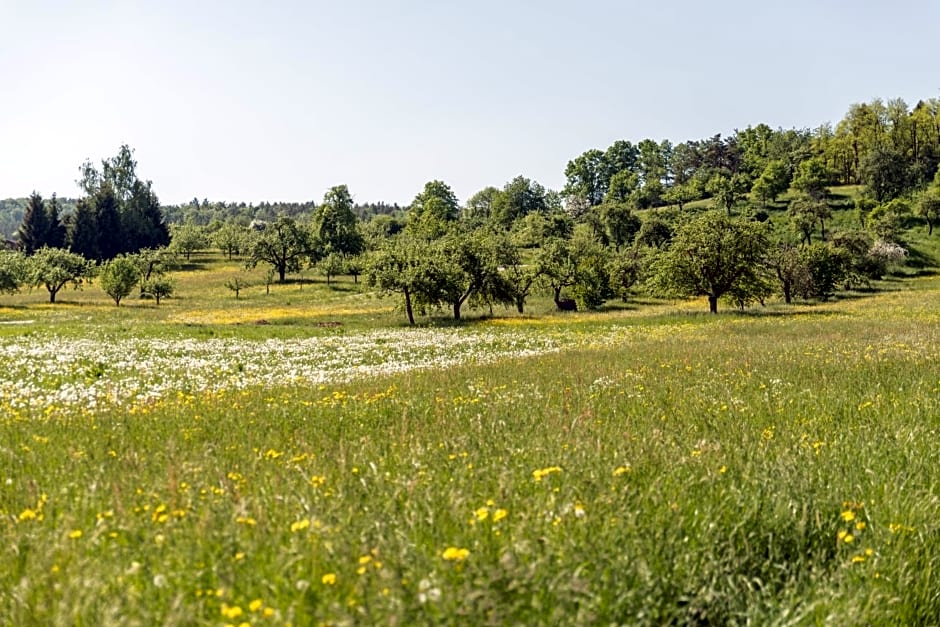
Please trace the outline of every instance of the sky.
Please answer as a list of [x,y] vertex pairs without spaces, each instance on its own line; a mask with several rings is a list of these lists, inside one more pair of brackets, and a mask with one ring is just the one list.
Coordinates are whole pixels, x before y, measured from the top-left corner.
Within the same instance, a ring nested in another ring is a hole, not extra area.
[[134,149],[139,177],[149,181],[164,204],[179,204],[194,198],[240,202],[320,200],[332,185],[347,184],[356,201],[408,204],[429,180],[445,180],[462,201],[489,184],[498,187],[520,174],[553,189],[563,188],[565,164],[586,150],[606,147],[618,139],[687,141],[764,123],[776,128],[811,128],[839,121],[852,103],[900,97],[912,106],[920,99],[940,97],[936,47],[940,3],[933,0],[790,0],[784,3],[737,0],[579,0],[404,0],[286,1],[0,0],[0,198],[25,196],[35,190],[46,196],[78,197],[78,166],[113,156],[124,143]]

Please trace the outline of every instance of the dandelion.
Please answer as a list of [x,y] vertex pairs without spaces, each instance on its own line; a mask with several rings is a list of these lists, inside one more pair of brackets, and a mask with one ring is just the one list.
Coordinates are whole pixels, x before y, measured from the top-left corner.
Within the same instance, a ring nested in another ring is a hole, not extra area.
[[497,509],[493,514],[492,519],[494,523],[498,522],[508,516],[507,510],[503,509]]
[[485,507],[481,507],[476,510],[474,514],[477,521],[482,521],[486,520],[489,516],[489,510]]
[[75,540],[80,539],[83,535],[83,534],[82,530],[78,529],[71,531],[68,536],[71,539]]
[[304,520],[297,521],[291,524],[290,531],[293,533],[299,532],[305,530],[310,527],[310,519],[302,519]]
[[236,517],[236,523],[247,526],[254,526],[258,523],[254,518],[248,517]]
[[846,522],[850,522],[856,519],[855,513],[851,510],[846,510],[841,513],[841,519]]
[[249,611],[253,613],[257,612],[262,609],[263,605],[263,601],[260,599],[255,599],[249,603],[248,607]]
[[532,473],[533,477],[536,482],[539,482],[545,477],[555,473],[561,473],[562,469],[558,466],[552,466],[541,469],[534,470]]
[[21,521],[33,520],[37,519],[37,513],[35,510],[27,508],[20,513],[18,520]]
[[470,552],[468,549],[464,548],[448,547],[442,554],[443,559],[449,561],[462,562],[469,556]]
[[326,573],[321,578],[321,583],[324,585],[335,585],[337,581],[337,577],[335,573]]
[[627,473],[631,472],[632,468],[628,465],[624,465],[616,468],[613,472],[613,476],[620,476]]
[[244,612],[240,606],[230,606],[224,602],[221,606],[221,613],[223,617],[230,619],[235,619],[243,615]]

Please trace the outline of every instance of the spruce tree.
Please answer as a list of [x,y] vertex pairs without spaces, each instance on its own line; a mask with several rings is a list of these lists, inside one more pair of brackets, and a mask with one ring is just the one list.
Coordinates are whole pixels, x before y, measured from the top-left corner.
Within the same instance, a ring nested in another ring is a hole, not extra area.
[[95,218],[98,240],[98,260],[110,260],[125,251],[126,247],[119,210],[119,201],[112,186],[106,182],[100,188],[94,197],[95,209]]
[[45,205],[41,195],[34,191],[29,198],[22,222],[18,232],[21,248],[27,255],[31,255],[42,247],[46,242],[49,226]]
[[45,245],[52,248],[64,248],[66,245],[67,234],[66,229],[59,215],[59,207],[56,195],[54,192],[47,208],[47,219],[48,227]]
[[72,252],[80,255],[87,259],[99,259],[98,228],[94,209],[90,204],[88,200],[83,198],[78,201],[75,212],[72,217],[69,233],[69,247]]

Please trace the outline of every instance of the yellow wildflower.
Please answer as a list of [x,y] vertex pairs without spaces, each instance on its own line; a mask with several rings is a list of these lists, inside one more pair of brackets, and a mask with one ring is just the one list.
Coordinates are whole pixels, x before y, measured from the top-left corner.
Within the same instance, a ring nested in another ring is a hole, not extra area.
[[83,535],[83,534],[82,530],[78,529],[74,530],[69,533],[69,538],[72,539],[80,539]]
[[855,513],[851,510],[846,510],[841,513],[841,517],[843,521],[848,522],[852,522],[855,518]]
[[250,612],[257,612],[262,609],[263,605],[263,601],[260,599],[255,599],[249,603],[248,607]]
[[498,522],[508,516],[507,510],[503,509],[497,509],[493,514],[493,522]]
[[470,552],[469,550],[464,548],[448,547],[442,554],[443,559],[449,561],[455,561],[459,562],[465,560],[469,556]]
[[554,473],[559,473],[563,470],[558,466],[553,466],[545,468],[534,470],[532,473],[534,480],[537,482],[541,481],[543,478]]
[[333,573],[327,573],[322,576],[321,579],[322,584],[327,585],[335,585],[337,580],[337,576]]
[[291,532],[295,533],[309,528],[310,524],[310,519],[302,519],[304,520],[297,521],[291,524],[290,528]]

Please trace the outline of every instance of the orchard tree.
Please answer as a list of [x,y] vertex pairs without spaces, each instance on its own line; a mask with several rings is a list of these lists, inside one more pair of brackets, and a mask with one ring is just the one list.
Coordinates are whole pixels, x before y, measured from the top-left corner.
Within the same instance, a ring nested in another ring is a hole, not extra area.
[[209,246],[209,241],[204,227],[195,224],[190,221],[182,225],[174,225],[169,248],[173,252],[183,256],[186,260],[190,260],[192,253],[203,250]]
[[141,279],[141,273],[138,260],[133,257],[122,255],[108,261],[103,264],[99,270],[98,277],[100,286],[114,301],[116,306],[120,306],[121,300],[130,294]]
[[829,193],[828,185],[831,177],[823,159],[817,157],[802,161],[798,167],[791,184],[792,188],[810,197],[816,201],[821,201],[828,197]]
[[226,222],[210,236],[211,244],[227,255],[228,259],[232,259],[233,255],[238,255],[245,252],[248,244],[249,234],[248,230],[234,222]]
[[92,262],[77,254],[61,249],[44,247],[36,252],[29,260],[27,271],[27,282],[34,286],[45,286],[50,295],[49,302],[55,303],[57,294],[66,284],[71,283],[75,289],[79,289],[83,281],[93,275],[94,267]]
[[151,278],[142,280],[141,285],[141,294],[154,298],[157,306],[159,306],[162,299],[171,296],[175,290],[175,286],[172,280],[163,275],[153,275]]
[[431,245],[422,239],[404,233],[384,242],[367,257],[365,272],[367,284],[387,293],[401,294],[405,311],[409,324],[415,325],[414,310],[439,302],[443,296],[439,270],[439,259],[433,255]]
[[650,285],[656,292],[684,296],[707,295],[710,313],[717,313],[719,298],[750,283],[756,283],[755,273],[759,272],[769,246],[764,224],[740,218],[732,218],[718,211],[710,211],[680,226],[668,249],[658,255],[652,265]]
[[455,320],[460,320],[462,306],[472,297],[476,303],[488,304],[501,303],[513,304],[515,300],[512,290],[499,269],[511,246],[508,239],[491,236],[482,230],[467,233],[451,232],[438,243],[444,264],[440,268],[446,281],[442,285],[444,293],[442,300],[451,306]]
[[311,254],[311,237],[308,231],[296,223],[292,218],[281,217],[271,223],[267,224],[262,231],[253,233],[249,251],[248,267],[254,267],[260,262],[269,264],[278,272],[278,282],[285,283],[287,272],[298,272]]
[[916,211],[917,215],[923,218],[927,224],[928,228],[928,235],[932,235],[934,225],[940,218],[940,187],[934,187],[919,195],[916,202]]
[[27,270],[27,260],[22,252],[6,250],[8,251],[0,251],[0,293],[15,294],[26,280]]
[[330,252],[315,265],[318,271],[326,277],[328,287],[331,283],[331,279],[343,273],[345,269],[346,265],[344,256],[335,252]]

